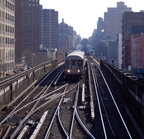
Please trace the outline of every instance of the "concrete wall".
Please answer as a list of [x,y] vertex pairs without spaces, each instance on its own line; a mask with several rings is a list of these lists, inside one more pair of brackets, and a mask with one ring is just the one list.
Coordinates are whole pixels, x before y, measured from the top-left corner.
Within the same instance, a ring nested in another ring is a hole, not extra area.
[[136,120],[142,128],[144,132],[144,79],[136,79],[131,77],[125,73],[122,72],[118,69],[107,63],[103,61],[101,61],[101,68],[104,68],[110,71],[123,88],[125,90],[125,94],[123,94],[126,100],[126,103],[131,111]]
[[24,90],[25,91],[30,87],[34,85],[35,85],[36,81],[40,80],[43,76],[44,76],[50,71],[58,66],[58,61],[56,60],[52,61],[51,62],[41,66],[36,69],[32,70],[31,68],[30,72],[26,72],[26,74],[22,76],[18,79],[17,79],[13,82],[12,82],[9,84],[4,85],[0,90],[0,110],[2,110],[4,108],[9,106],[21,96],[24,94]]

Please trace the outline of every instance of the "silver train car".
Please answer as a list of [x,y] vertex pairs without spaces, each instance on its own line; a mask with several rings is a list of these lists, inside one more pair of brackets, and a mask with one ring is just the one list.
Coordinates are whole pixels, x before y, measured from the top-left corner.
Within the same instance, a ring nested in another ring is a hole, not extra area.
[[85,52],[81,51],[75,51],[71,53],[65,58],[65,65],[64,72],[65,78],[72,77],[77,77],[77,76],[81,77],[84,73],[84,69],[86,65],[86,59]]

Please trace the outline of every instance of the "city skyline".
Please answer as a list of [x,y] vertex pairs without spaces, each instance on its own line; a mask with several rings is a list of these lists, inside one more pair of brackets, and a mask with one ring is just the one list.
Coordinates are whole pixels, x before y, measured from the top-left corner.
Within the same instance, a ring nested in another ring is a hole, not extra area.
[[[107,12],[107,9],[113,7],[113,8],[117,7],[117,2],[121,2],[116,0],[107,1],[103,0],[97,2],[94,0],[85,1],[81,0],[77,1],[77,0],[70,1],[64,0],[58,1],[60,0],[47,0],[49,1],[44,0],[40,0],[40,4],[44,6],[42,7],[45,9],[54,9],[58,11],[59,13],[59,24],[62,20],[62,18],[64,19],[65,23],[66,23],[74,28],[74,30],[78,33],[76,34],[80,34],[82,38],[87,38],[91,36],[93,32],[93,30],[97,28],[97,25],[98,17],[104,17],[104,12]],[[124,2],[127,7],[131,7],[133,12],[139,12],[140,10],[144,10],[144,8],[141,0],[137,0],[137,3],[133,2],[135,1],[127,0],[123,0],[122,2]]]

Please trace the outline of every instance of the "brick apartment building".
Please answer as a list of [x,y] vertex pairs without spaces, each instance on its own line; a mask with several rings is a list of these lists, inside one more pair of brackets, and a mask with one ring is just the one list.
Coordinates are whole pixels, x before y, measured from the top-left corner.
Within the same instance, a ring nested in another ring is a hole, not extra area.
[[24,57],[25,57],[28,63],[28,61],[30,61],[32,53],[33,54],[34,54],[38,53],[39,49],[39,30],[40,24],[39,13],[39,0],[30,0],[32,1],[24,0],[15,0],[15,40],[16,38],[15,46],[15,59],[16,63],[20,63],[23,56]]
[[131,38],[131,61],[132,71],[135,73],[144,73],[144,34],[140,34],[140,36],[134,37]]
[[42,9],[42,6],[40,10],[41,11],[40,14],[40,45],[44,48],[58,48],[58,11],[56,11],[53,9]]
[[139,36],[143,31],[144,33],[144,27],[143,29],[144,23],[144,12],[124,12],[122,15],[122,41],[123,53],[123,57],[122,59],[123,63],[122,65],[123,69],[129,69],[127,68],[131,67],[131,37],[134,36]]
[[15,43],[14,26],[14,18],[15,20],[14,13],[15,15],[14,10],[15,12],[14,0],[0,0],[0,77],[5,76],[7,74],[11,74],[13,71],[15,63],[14,61],[15,51],[14,53]]

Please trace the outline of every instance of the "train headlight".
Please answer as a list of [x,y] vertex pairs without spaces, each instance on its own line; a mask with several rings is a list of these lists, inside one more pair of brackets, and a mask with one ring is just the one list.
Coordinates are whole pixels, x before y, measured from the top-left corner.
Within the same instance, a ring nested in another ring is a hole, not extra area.
[[70,73],[70,69],[68,69],[67,72]]
[[80,73],[80,72],[79,68],[77,72]]

